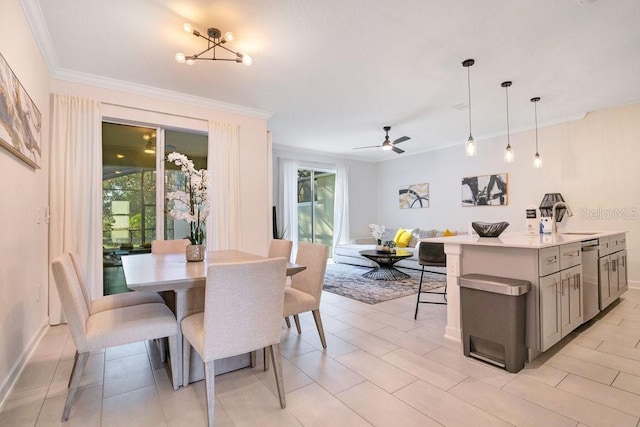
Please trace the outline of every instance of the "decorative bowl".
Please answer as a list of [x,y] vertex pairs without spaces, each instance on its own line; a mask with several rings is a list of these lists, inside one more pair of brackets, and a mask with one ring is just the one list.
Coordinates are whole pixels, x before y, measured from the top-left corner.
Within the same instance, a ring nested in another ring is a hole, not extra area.
[[489,223],[479,222],[472,222],[473,229],[477,232],[480,237],[497,237],[509,226],[508,222]]

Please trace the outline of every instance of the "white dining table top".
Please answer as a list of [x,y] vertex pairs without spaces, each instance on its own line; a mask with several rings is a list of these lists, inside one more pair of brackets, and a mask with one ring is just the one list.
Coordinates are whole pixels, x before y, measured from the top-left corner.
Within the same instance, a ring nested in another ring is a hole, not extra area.
[[[203,262],[187,262],[184,253],[176,254],[142,254],[122,256],[122,264],[126,283],[128,288],[138,291],[161,291],[186,289],[205,285],[207,268],[210,264],[244,262],[266,259],[266,257],[236,250],[226,250],[222,251],[208,251]],[[292,275],[305,269],[303,265],[289,263],[287,267],[287,275]]]

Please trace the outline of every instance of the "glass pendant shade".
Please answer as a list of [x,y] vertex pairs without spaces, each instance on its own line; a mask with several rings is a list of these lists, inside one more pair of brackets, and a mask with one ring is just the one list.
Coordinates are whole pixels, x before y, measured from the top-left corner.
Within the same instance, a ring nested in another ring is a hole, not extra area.
[[472,136],[470,135],[465,145],[465,151],[467,156],[470,157],[475,156],[477,147],[476,148],[476,143]]
[[534,166],[535,168],[539,168],[542,166],[542,162],[540,154],[536,152],[536,153],[534,157]]
[[509,145],[508,144],[505,150],[504,157],[505,162],[510,163],[514,161],[514,153],[512,147]]

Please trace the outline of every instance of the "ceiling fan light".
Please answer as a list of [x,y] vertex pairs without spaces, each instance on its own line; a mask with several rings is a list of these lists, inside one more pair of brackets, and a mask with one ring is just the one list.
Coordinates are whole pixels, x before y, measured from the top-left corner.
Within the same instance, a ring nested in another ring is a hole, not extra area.
[[393,145],[387,140],[388,141],[384,141],[381,148],[382,148],[382,150],[388,151],[393,149]]

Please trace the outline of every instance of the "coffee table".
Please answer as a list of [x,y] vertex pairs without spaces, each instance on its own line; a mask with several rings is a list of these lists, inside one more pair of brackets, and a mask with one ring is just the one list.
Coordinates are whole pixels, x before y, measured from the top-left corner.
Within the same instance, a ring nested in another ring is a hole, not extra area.
[[359,254],[373,261],[379,266],[363,274],[364,277],[376,280],[402,280],[410,277],[409,275],[396,269],[394,266],[395,263],[403,259],[411,257],[413,254],[407,250],[397,249],[393,252],[385,252],[374,250],[368,250],[360,251]]

